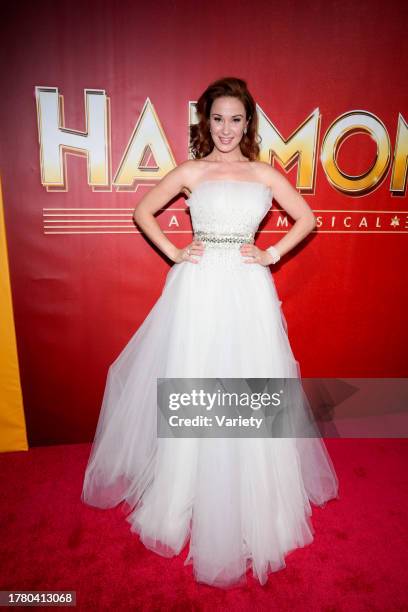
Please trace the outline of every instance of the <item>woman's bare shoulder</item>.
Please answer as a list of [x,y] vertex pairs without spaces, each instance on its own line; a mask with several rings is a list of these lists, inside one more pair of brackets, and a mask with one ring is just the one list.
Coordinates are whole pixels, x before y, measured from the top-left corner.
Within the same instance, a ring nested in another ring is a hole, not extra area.
[[178,167],[182,168],[182,173],[184,184],[182,191],[184,193],[189,197],[194,189],[195,185],[199,183],[203,175],[204,169],[206,165],[205,160],[197,159],[190,159],[181,163]]
[[255,169],[256,174],[259,181],[264,183],[273,189],[274,187],[281,178],[282,174],[268,163],[261,161],[257,161],[253,164],[256,164]]

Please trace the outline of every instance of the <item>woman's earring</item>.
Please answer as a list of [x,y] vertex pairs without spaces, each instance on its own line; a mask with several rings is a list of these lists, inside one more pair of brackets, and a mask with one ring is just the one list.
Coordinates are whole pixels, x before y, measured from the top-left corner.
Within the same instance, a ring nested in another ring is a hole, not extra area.
[[244,129],[244,133],[246,136],[247,131],[247,127],[245,127]]

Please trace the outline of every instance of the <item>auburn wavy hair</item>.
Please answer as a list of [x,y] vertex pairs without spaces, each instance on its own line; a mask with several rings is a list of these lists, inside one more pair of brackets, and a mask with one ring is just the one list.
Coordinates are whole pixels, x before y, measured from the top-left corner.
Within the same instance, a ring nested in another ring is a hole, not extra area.
[[245,108],[248,121],[247,133],[244,134],[240,142],[240,148],[243,155],[249,158],[250,162],[258,159],[260,151],[260,146],[261,138],[258,134],[258,118],[256,110],[256,104],[251,94],[248,89],[246,81],[235,77],[223,77],[211,83],[202,94],[195,105],[199,122],[190,126],[190,144],[189,148],[194,159],[201,159],[210,153],[214,147],[214,143],[210,131],[210,114],[212,105],[215,99],[224,96],[229,96],[238,98],[243,104]]

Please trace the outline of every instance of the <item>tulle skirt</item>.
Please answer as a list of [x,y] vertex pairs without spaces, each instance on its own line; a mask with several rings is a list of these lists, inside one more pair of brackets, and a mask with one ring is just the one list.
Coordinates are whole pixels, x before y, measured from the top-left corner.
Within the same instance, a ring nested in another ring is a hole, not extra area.
[[109,368],[97,429],[85,475],[82,496],[84,504],[110,509],[121,502],[132,531],[138,534],[146,547],[163,556],[178,555],[189,542],[185,564],[192,563],[195,580],[221,588],[246,583],[246,570],[250,567],[261,584],[266,583],[269,573],[285,568],[285,555],[312,542],[314,531],[311,520],[311,502],[322,507],[330,499],[338,497],[338,481],[331,459],[321,438],[157,438],[157,378],[254,378],[283,377],[300,378],[300,368],[292,352],[288,338],[287,325],[269,268],[256,264],[238,265],[239,253],[227,253],[222,266],[217,255],[208,253],[198,266],[185,261],[174,265],[168,273],[162,294],[142,324]]

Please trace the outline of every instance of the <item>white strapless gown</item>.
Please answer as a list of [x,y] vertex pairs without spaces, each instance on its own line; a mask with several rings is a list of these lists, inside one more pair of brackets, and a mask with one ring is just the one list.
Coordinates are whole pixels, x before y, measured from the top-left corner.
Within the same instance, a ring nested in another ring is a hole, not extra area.
[[[226,378],[300,377],[300,368],[292,352],[287,334],[287,327],[270,269],[258,264],[245,264],[237,246],[233,248],[207,247],[198,264],[185,262],[174,264],[167,275],[162,294],[140,327],[109,368],[98,425],[84,480],[82,496],[83,503],[103,508],[115,507],[121,501],[132,531],[137,532],[146,547],[164,556],[178,555],[189,541],[185,564],[192,563],[196,580],[211,585],[225,587],[246,582],[246,570],[252,566],[253,575],[264,585],[270,573],[286,567],[285,555],[293,549],[307,545],[313,540],[310,502],[323,506],[327,500],[338,497],[338,479],[323,441],[319,438],[194,438],[174,439],[157,437],[156,379],[169,377]],[[188,201],[194,231],[218,233],[255,233],[271,205],[271,189],[259,182],[228,180],[207,180],[197,186]]]

